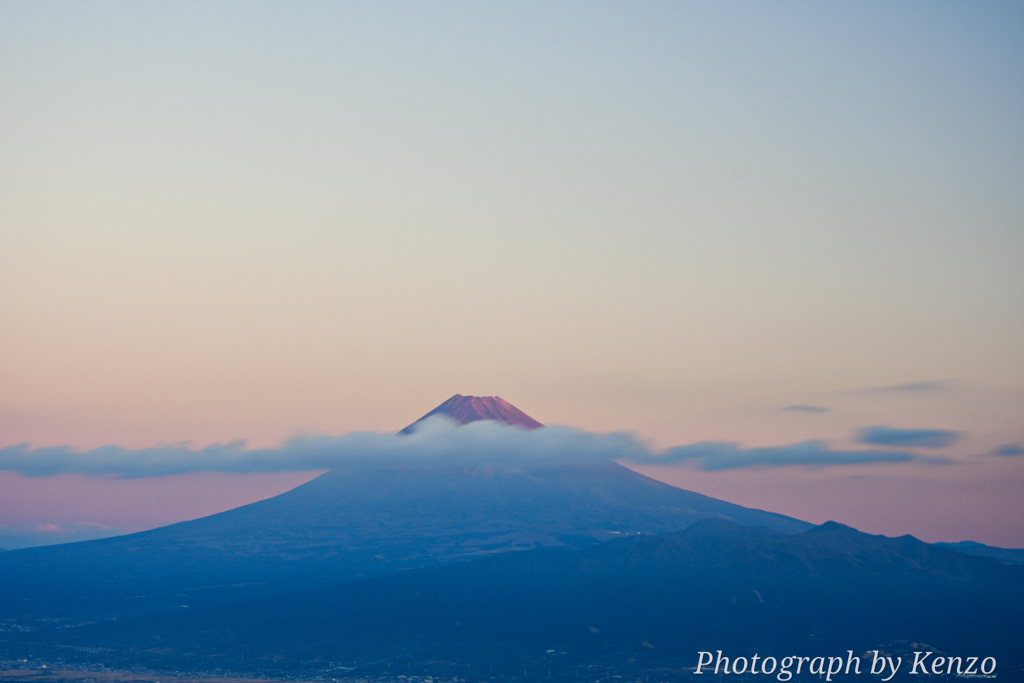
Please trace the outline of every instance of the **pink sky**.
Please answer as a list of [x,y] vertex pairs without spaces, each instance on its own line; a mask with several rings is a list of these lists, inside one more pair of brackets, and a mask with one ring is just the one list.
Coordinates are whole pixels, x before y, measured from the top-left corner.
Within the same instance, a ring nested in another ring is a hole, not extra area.
[[[198,447],[238,440],[269,448],[298,435],[396,431],[455,393],[502,396],[540,421],[600,433],[628,430],[658,449],[710,440],[766,448],[819,439],[831,449],[874,449],[856,437],[866,427],[953,432],[951,444],[913,451],[953,462],[702,472],[681,466],[643,471],[703,493],[816,521],[835,519],[869,531],[1024,546],[1024,518],[1019,505],[1024,455],[990,455],[1024,443],[1024,55],[1019,47],[1024,11],[1018,4],[604,5],[577,12],[559,4],[490,5],[260,4],[131,4],[111,13],[99,4],[0,3],[0,151],[0,445],[145,448],[188,441]],[[134,530],[208,514],[285,490],[311,473],[179,476],[125,481],[74,475],[28,478],[0,471],[0,540],[38,532],[53,541],[61,528]]]
[[[599,400],[581,404],[596,411],[590,424],[636,421],[646,429],[629,429],[657,451],[666,447],[709,441],[739,442],[743,447],[780,446],[818,438],[835,450],[877,452],[881,447],[858,442],[858,428],[888,420],[903,427],[944,425],[960,428],[953,443],[937,448],[911,446],[902,449],[923,457],[917,462],[805,467],[798,466],[701,471],[692,465],[631,465],[644,474],[678,486],[748,506],[775,511],[816,523],[834,519],[869,532],[894,536],[909,533],[929,541],[971,540],[1011,547],[1024,546],[1021,456],[993,455],[999,447],[1023,441],[1012,396],[962,383],[936,383],[926,391],[913,388],[844,392],[823,396],[830,409],[786,409],[769,405],[757,410],[748,403],[730,406],[724,399],[682,413],[679,420],[641,400],[625,406]],[[39,542],[140,530],[210,514],[280,493],[313,477],[318,472],[242,473],[200,472],[180,475],[131,479],[75,474],[35,477],[0,471],[0,491],[4,493],[0,519],[7,536],[35,534]],[[99,435],[84,429],[77,441],[84,444],[139,443],[145,447],[151,424],[117,433],[112,426]],[[58,436],[52,443],[74,443],[76,421],[43,423]],[[6,426],[7,443],[32,442],[32,431],[17,432],[27,421]],[[392,431],[412,421],[433,405],[406,412],[392,422]],[[562,410],[580,410],[581,405],[563,405]],[[528,412],[543,418],[546,414],[529,408]],[[944,464],[929,463],[938,456]]]

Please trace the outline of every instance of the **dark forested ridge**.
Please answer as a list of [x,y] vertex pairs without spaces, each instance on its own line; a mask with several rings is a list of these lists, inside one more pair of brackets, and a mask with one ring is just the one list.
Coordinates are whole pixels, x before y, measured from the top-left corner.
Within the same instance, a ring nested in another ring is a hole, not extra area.
[[959,655],[997,657],[1005,679],[1024,664],[1020,635],[1024,630],[1024,568],[937,547],[910,537],[891,538],[869,535],[832,522],[795,535],[719,520],[706,520],[674,533],[630,537],[583,549],[547,549],[499,555],[444,567],[424,569],[312,591],[280,595],[212,609],[174,613],[37,634],[35,638],[74,647],[103,647],[128,653],[138,662],[183,665],[217,656],[237,667],[287,662],[338,661],[365,667],[394,663],[448,662],[472,668],[500,662],[513,667],[547,658],[552,667],[586,662],[629,667],[683,667],[696,665],[696,652],[722,650],[737,655],[841,654],[879,649],[890,653],[917,647]]

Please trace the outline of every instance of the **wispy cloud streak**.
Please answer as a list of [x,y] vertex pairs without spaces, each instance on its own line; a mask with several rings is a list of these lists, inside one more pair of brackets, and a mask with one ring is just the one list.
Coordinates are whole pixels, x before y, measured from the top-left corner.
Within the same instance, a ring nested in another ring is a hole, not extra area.
[[864,392],[869,393],[932,393],[948,391],[952,389],[956,383],[951,380],[935,380],[931,381],[924,381],[904,384],[872,387],[863,390]]
[[677,463],[690,464],[703,471],[711,471],[744,468],[769,468],[789,466],[820,467],[874,463],[902,463],[920,459],[915,454],[898,451],[854,451],[832,450],[818,439],[785,446],[742,449],[737,443],[707,442],[671,448],[653,460],[664,463]]
[[792,412],[813,413],[822,413],[831,412],[830,408],[822,406],[801,404],[794,405],[786,406],[781,410]]
[[902,429],[883,426],[875,426],[861,430],[857,440],[861,443],[872,445],[884,445],[902,447],[944,448],[951,445],[961,437],[958,431],[931,429]]

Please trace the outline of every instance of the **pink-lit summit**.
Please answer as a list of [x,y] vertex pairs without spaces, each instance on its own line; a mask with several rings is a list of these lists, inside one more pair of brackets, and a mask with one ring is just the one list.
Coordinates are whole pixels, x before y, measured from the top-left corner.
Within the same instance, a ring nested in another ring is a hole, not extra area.
[[444,415],[461,425],[480,420],[493,420],[529,429],[539,428],[545,426],[498,396],[479,397],[456,394],[413,423],[401,430],[399,434],[411,434],[414,430],[415,425],[429,417],[436,415]]

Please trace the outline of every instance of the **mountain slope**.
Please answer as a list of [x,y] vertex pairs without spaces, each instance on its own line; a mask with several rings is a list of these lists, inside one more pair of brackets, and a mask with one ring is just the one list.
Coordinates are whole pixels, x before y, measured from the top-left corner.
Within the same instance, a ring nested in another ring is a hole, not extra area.
[[[481,453],[480,466],[362,464],[336,469],[279,496],[208,517],[135,534],[87,542],[26,549],[0,553],[0,619],[36,620],[41,619],[94,620],[157,610],[189,609],[279,592],[314,588],[416,568],[441,565],[494,553],[543,547],[583,547],[620,536],[678,531],[701,519],[720,518],[795,534],[811,525],[779,514],[750,509],[670,486],[608,461],[522,468],[514,463],[501,464]],[[526,428],[540,428],[540,423],[498,397],[454,396],[432,411],[463,423],[492,419]]]
[[98,617],[187,605],[198,606],[280,591],[316,587],[412,568],[437,565],[498,552],[548,546],[582,547],[622,535],[678,531],[701,519],[715,517],[797,533],[811,525],[784,516],[743,507],[672,487],[610,462],[559,466],[529,471],[484,469],[360,468],[334,470],[279,496],[212,516],[136,534],[88,542],[4,552],[0,559],[0,576],[7,588],[0,596],[0,614],[6,618],[32,616]]

